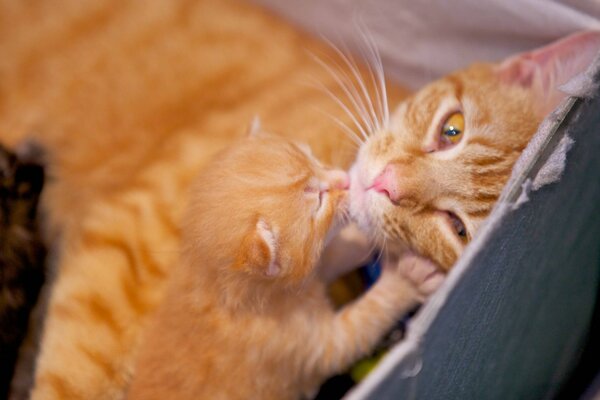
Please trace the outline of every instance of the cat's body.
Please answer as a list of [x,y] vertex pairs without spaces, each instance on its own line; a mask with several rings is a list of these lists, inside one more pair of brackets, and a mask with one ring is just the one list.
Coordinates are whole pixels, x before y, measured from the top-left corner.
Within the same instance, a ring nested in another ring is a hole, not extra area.
[[337,230],[346,208],[348,177],[344,172],[325,169],[309,153],[292,143],[262,134],[235,145],[207,167],[195,184],[184,226],[182,264],[175,267],[167,295],[147,333],[140,354],[128,399],[145,399],[294,399],[314,392],[325,378],[346,368],[359,357],[365,355],[402,314],[410,310],[422,296],[417,285],[403,276],[401,271],[386,271],[381,281],[363,297],[336,313],[316,267],[327,237]]
[[0,146],[0,398],[6,398],[15,366],[20,345],[25,337],[31,312],[37,301],[40,290],[45,278],[45,270],[44,266],[46,251],[38,230],[38,202],[44,182],[44,168],[39,162],[31,157],[37,157],[30,151],[31,155],[17,155]]
[[256,113],[271,130],[306,141],[319,158],[335,166],[348,167],[353,156],[352,144],[323,111],[341,116],[335,103],[305,82],[315,77],[335,92],[335,81],[313,62],[307,51],[328,52],[320,44],[254,7],[233,1],[154,1],[149,3],[112,1],[95,4],[71,1],[52,8],[43,3],[0,2],[0,19],[9,18],[10,24],[0,23],[0,138],[12,145],[30,134],[51,152],[53,181],[45,188],[43,202],[56,255],[56,271],[36,371],[34,399],[119,399],[134,369],[134,360],[144,326],[164,295],[166,277],[179,258],[180,224],[191,181],[209,158],[240,136]]
[[[315,91],[302,85],[310,74],[332,89],[336,82],[308,57],[306,48],[318,53],[324,48],[284,24],[246,4],[229,1],[107,1],[99,3],[67,1],[56,7],[42,3],[4,1],[0,5],[0,138],[12,145],[27,135],[34,135],[53,153],[55,182],[47,187],[43,198],[53,238],[60,238],[57,277],[51,298],[32,399],[120,399],[132,373],[142,331],[164,295],[166,277],[178,258],[179,224],[191,179],[211,155],[231,142],[254,115],[259,113],[269,128],[308,143],[320,159],[337,166],[348,167],[355,154],[344,136],[318,109],[340,116],[334,104]],[[464,246],[459,223],[451,225],[437,213],[421,213],[406,200],[401,207],[392,207],[382,193],[398,194],[382,180],[376,196],[354,193],[351,208],[354,216],[370,233],[388,232],[387,244],[405,242],[449,268]],[[478,166],[443,169],[444,181],[439,181],[431,168],[429,174],[411,174],[415,184],[437,182],[434,188],[459,189],[476,182],[487,204],[475,218],[461,214],[467,240],[475,234],[478,223],[488,214],[518,152],[496,166],[493,159],[478,172]],[[485,102],[483,117],[474,119],[493,130],[502,119],[488,118],[490,107],[498,106],[511,121],[527,121],[525,130],[520,124],[511,124],[519,140],[515,150],[524,146],[542,115],[529,115],[530,107],[509,107],[513,99],[497,88],[512,83],[470,70],[459,77],[470,81],[466,98]],[[416,161],[411,171],[426,157],[420,143],[392,140],[381,131],[363,149],[353,176],[353,191],[369,185],[397,155],[401,159],[408,148]],[[419,136],[442,119],[439,87],[448,84],[439,81],[411,99],[412,107],[400,106],[394,132],[397,138],[407,126],[404,138]],[[471,193],[452,204],[436,205],[438,210],[462,210]],[[494,141],[485,143],[492,152],[503,147],[502,135],[494,135]],[[538,100],[522,87],[519,103]],[[445,154],[460,166],[463,160],[460,151]],[[380,199],[363,208],[358,207],[358,199],[372,198]],[[411,198],[430,206],[433,199],[418,195]],[[471,101],[468,114],[476,118],[478,109]],[[481,95],[481,87],[491,88],[490,96]],[[384,177],[398,177],[396,168]],[[389,102],[396,105],[401,96],[394,96]],[[471,181],[471,173],[479,173],[478,181]],[[352,119],[341,116],[348,125]]]

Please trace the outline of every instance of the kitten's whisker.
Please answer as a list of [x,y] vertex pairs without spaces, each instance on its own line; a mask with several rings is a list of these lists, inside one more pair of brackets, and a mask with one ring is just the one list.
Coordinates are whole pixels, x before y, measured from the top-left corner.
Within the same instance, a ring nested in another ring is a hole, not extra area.
[[364,139],[366,140],[368,136],[365,131],[365,129],[359,122],[355,116],[347,106],[332,92],[326,86],[319,82],[315,82],[316,86],[328,94],[337,105],[344,110],[346,114],[350,117],[357,128],[360,132]]
[[[341,68],[339,72],[334,70],[329,64],[315,55],[311,54],[315,61],[323,67],[330,74],[337,84],[342,90],[348,99],[352,104],[353,108],[357,112],[365,126],[367,132],[373,129],[372,120],[368,117],[368,113],[360,95],[347,75]],[[340,69],[339,65],[335,65]]]

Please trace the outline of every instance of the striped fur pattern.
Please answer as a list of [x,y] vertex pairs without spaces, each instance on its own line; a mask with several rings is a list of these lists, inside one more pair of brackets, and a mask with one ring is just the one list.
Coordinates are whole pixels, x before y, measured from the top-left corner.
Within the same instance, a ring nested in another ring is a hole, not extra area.
[[273,399],[296,399],[314,392],[327,376],[341,372],[359,357],[367,354],[395,321],[422,298],[419,284],[403,274],[410,268],[426,269],[428,265],[404,259],[401,267],[390,267],[376,286],[359,300],[336,313],[327,296],[325,284],[320,280],[315,268],[327,236],[343,222],[347,199],[348,176],[345,172],[326,169],[296,145],[278,138],[262,136],[243,141],[219,156],[200,176],[194,186],[183,232],[183,252],[181,265],[175,266],[165,300],[145,336],[128,399]]
[[[351,195],[351,213],[364,229],[378,238],[383,231],[389,246],[403,242],[448,268],[464,245],[451,235],[430,206],[450,207],[424,195],[419,185],[431,188],[448,202],[457,200],[459,191],[483,193],[469,208],[453,207],[473,236],[507,177],[499,172],[513,159],[512,149],[522,148],[541,116],[529,117],[529,91],[501,84],[488,66],[474,67],[430,86],[401,105],[383,124],[363,124],[365,137],[348,138],[325,114],[333,114],[345,132],[355,119],[343,114],[334,103],[304,83],[314,77],[338,98],[345,96],[335,80],[306,53],[333,53],[260,9],[232,0],[157,0],[142,2],[131,0],[32,2],[0,0],[0,140],[12,147],[26,137],[35,137],[50,152],[49,170],[55,180],[46,186],[41,205],[47,210],[49,239],[57,265],[35,377],[32,399],[120,399],[131,377],[143,330],[164,296],[168,274],[179,258],[180,223],[192,179],[210,157],[233,141],[257,113],[271,130],[308,143],[317,157],[332,165],[348,167],[355,155],[353,140],[362,145],[353,172],[353,188],[360,174],[368,181],[392,159],[404,160],[409,152],[416,156],[411,172],[423,167],[432,173],[418,175],[422,181],[408,185],[414,193],[400,206],[392,206],[383,197],[362,202],[356,192]],[[479,144],[466,140],[462,146],[471,153],[453,153],[453,164],[439,156],[426,157],[418,150],[426,128],[438,122],[435,109],[445,97],[461,99],[467,122],[481,127]],[[394,105],[407,93],[388,84],[387,98]],[[497,159],[501,150],[510,160]],[[416,197],[425,205],[410,205]]]
[[[263,125],[283,136],[292,136],[309,144],[318,158],[332,165],[348,167],[354,155],[353,144],[326,114],[333,114],[343,122],[350,123],[331,100],[309,84],[314,78],[335,94],[340,94],[335,81],[311,58],[310,53],[327,54],[332,51],[256,7],[233,0],[214,1],[156,0],[146,2],[114,0],[100,1],[62,0],[58,3],[0,1],[0,140],[12,146],[29,136],[37,139],[49,152],[48,170],[53,179],[45,188],[41,204],[47,212],[48,240],[56,266],[36,370],[32,399],[119,399],[132,374],[141,333],[164,295],[166,276],[179,257],[180,225],[192,179],[209,158],[243,134],[254,115],[260,115]],[[391,98],[399,98],[405,93],[392,87]],[[15,398],[24,398],[28,393],[18,393]]]
[[[351,172],[351,213],[360,226],[392,251],[408,246],[447,269],[451,267],[492,209],[512,171],[512,167],[542,120],[566,95],[556,89],[587,68],[600,49],[600,31],[576,33],[547,46],[514,56],[499,64],[475,64],[432,83],[401,103],[389,119],[385,119],[364,141]],[[449,127],[448,121],[458,122],[459,130]],[[454,135],[451,141],[446,134]]]
[[[490,212],[511,172],[512,166],[534,132],[543,116],[534,114],[530,95],[521,88],[499,85],[490,65],[479,65],[449,76],[426,87],[400,105],[392,116],[389,129],[381,131],[370,137],[359,153],[353,172],[353,214],[366,231],[382,232],[388,243],[404,243],[449,269],[484,219]],[[462,110],[466,118],[465,125],[468,135],[455,147],[446,151],[430,152],[426,147],[437,141],[444,118],[456,110]],[[371,195],[363,190],[386,165],[394,165],[395,179],[402,191],[402,198],[394,204],[382,195]],[[444,210],[452,210],[465,224],[467,237],[458,237]],[[511,98],[510,102],[493,102],[494,98]]]

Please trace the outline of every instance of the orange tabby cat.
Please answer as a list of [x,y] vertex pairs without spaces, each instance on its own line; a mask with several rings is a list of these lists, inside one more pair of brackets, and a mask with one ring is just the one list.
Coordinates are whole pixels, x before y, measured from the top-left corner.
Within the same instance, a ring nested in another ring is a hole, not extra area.
[[600,32],[585,32],[573,35],[543,48],[512,57],[500,64],[477,64],[449,75],[427,86],[401,104],[389,120],[383,122],[384,127],[369,137],[361,148],[352,170],[351,213],[364,230],[386,238],[387,247],[405,244],[447,268],[453,264],[493,206],[510,175],[514,163],[542,120],[566,95],[557,91],[557,87],[585,69],[600,50]]
[[[141,332],[163,295],[165,279],[178,257],[181,212],[192,177],[210,156],[229,143],[257,112],[270,128],[309,143],[319,158],[346,168],[354,155],[348,141],[319,110],[333,113],[345,123],[352,122],[317,92],[300,84],[311,74],[333,91],[336,83],[306,55],[306,48],[318,53],[323,47],[286,25],[252,6],[229,0],[157,0],[149,2],[126,0],[44,2],[0,1],[0,140],[12,146],[27,135],[37,138],[50,152],[50,175],[54,177],[41,201],[47,213],[58,265],[36,372],[34,399],[119,399],[131,375]],[[373,237],[386,231],[388,245],[405,242],[448,268],[489,212],[518,155],[546,111],[536,105],[546,98],[528,84],[529,66],[565,63],[564,50],[573,49],[573,60],[589,53],[581,40],[547,51],[506,61],[502,66],[480,65],[437,81],[400,106],[393,119],[364,145],[352,174],[352,214]],[[459,134],[460,117],[453,117],[454,129],[441,129],[451,104],[461,107],[465,130]],[[408,152],[415,160],[403,173],[395,166],[388,169],[376,187],[372,185],[388,164],[405,160]],[[433,138],[456,137],[461,140],[449,147],[439,147]],[[402,182],[402,191],[392,186],[391,181]],[[389,97],[395,105],[403,93]]]
[[[182,262],[173,272],[171,285],[142,346],[132,385],[128,394],[128,399],[294,399],[317,390],[320,382],[332,374],[341,372],[359,357],[365,355],[401,315],[417,303],[422,294],[402,274],[401,270],[386,270],[381,280],[364,296],[336,313],[326,295],[326,288],[315,269],[325,241],[340,225],[346,205],[347,173],[326,169],[307,152],[294,144],[273,136],[260,135],[241,142],[219,156],[197,179],[184,225]],[[414,268],[426,269],[427,265],[415,264]]]
[[[332,101],[306,83],[315,78],[335,92],[335,82],[306,52],[327,53],[325,47],[256,7],[236,1],[130,0],[108,0],[100,2],[61,1],[59,6],[44,2],[19,2],[0,0],[0,140],[10,144],[32,135],[48,149],[50,181],[41,202],[50,222],[49,231],[56,267],[32,396],[36,399],[120,399],[131,372],[142,330],[164,294],[166,276],[179,257],[180,223],[191,180],[209,158],[239,136],[255,113],[273,130],[309,143],[319,158],[335,166],[348,167],[354,154],[352,143],[323,112],[333,114],[348,123]],[[23,390],[17,394],[22,398],[28,394]]]

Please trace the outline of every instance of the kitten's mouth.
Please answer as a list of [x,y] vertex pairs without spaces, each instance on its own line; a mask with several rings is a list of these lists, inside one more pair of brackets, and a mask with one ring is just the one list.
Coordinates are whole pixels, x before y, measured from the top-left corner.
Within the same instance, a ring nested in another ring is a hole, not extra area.
[[468,237],[468,233],[466,228],[462,220],[454,213],[452,211],[444,210],[443,213],[446,214],[446,218],[453,232],[463,241],[467,241]]

